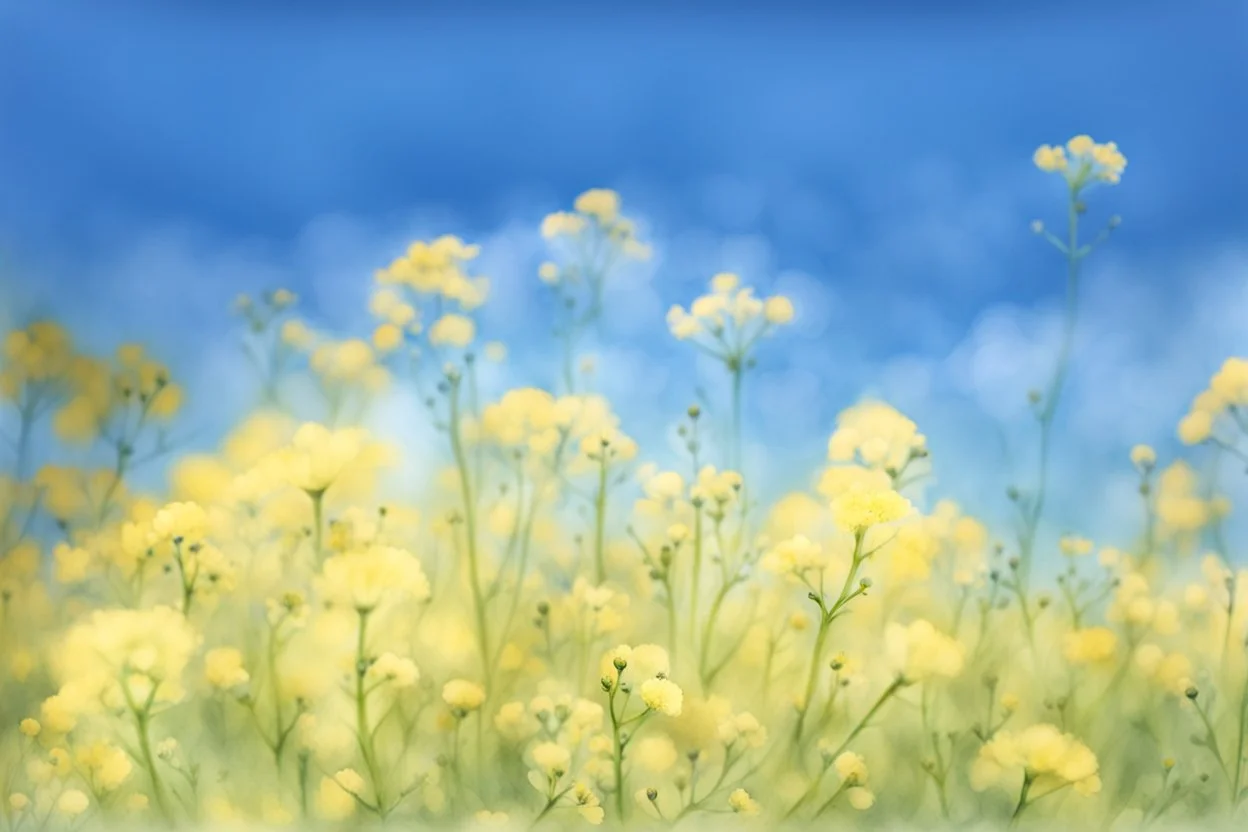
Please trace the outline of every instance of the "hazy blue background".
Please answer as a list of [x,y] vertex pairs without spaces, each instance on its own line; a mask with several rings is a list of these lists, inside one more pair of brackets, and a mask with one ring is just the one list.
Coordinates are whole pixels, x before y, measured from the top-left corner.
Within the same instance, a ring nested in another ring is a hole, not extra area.
[[[1062,422],[1055,523],[1099,532],[1134,515],[1126,451],[1135,441],[1153,441],[1169,456],[1175,420],[1222,358],[1248,348],[1248,5],[1234,0],[1171,2],[905,2],[741,3],[537,4],[521,12],[504,3],[292,2],[6,2],[0,3],[0,232],[8,319],[54,310],[99,345],[143,337],[192,380],[201,426],[210,435],[245,407],[251,391],[230,335],[229,301],[238,290],[287,285],[299,292],[314,323],[363,332],[369,276],[415,237],[451,231],[481,243],[497,300],[485,313],[486,334],[510,343],[516,379],[548,383],[546,309],[534,270],[544,254],[536,223],[589,186],[617,187],[657,248],[654,263],[616,282],[602,381],[636,435],[655,437],[689,400],[694,383],[716,377],[666,334],[662,315],[671,302],[687,302],[713,272],[728,269],[797,298],[799,322],[765,351],[748,412],[752,431],[781,437],[751,465],[774,486],[803,483],[820,458],[836,412],[866,392],[889,397],[929,433],[942,487],[984,514],[1001,511],[1004,457],[996,425],[1013,435],[1027,390],[1045,379],[1062,286],[1061,260],[1026,228],[1034,216],[1061,222],[1061,183],[1031,168],[1033,147],[1082,132],[1117,141],[1130,160],[1122,185],[1095,194],[1089,222],[1122,214],[1121,234],[1090,262],[1077,368]],[[400,396],[378,418],[388,430],[420,434],[418,408]],[[1074,459],[1094,473],[1070,481]]]

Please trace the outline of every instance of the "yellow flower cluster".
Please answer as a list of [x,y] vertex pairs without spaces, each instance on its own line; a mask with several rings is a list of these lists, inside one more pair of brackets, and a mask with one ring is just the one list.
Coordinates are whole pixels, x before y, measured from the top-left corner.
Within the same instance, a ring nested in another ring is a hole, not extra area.
[[57,433],[64,440],[84,443],[92,441],[116,422],[128,424],[149,419],[158,421],[167,420],[175,415],[182,407],[183,395],[180,386],[171,380],[168,369],[161,363],[148,358],[140,345],[130,344],[119,347],[113,363],[85,357],[73,360],[66,373],[69,391],[66,402],[56,413],[52,423]]
[[794,307],[790,299],[780,295],[764,298],[757,297],[752,287],[742,287],[738,276],[730,273],[721,273],[714,276],[710,283],[710,292],[694,300],[688,310],[679,305],[671,307],[667,316],[668,326],[673,335],[681,340],[704,339],[704,345],[712,351],[736,354],[745,351],[764,335],[768,334],[776,327],[789,324],[794,316]]
[[73,730],[80,716],[97,712],[102,708],[134,710],[148,708],[153,704],[178,702],[185,694],[181,676],[202,638],[180,613],[168,607],[156,607],[148,610],[100,610],[68,632],[56,656],[56,674],[61,683],[57,693],[42,703],[42,721],[44,726],[61,734]]
[[911,461],[926,456],[926,438],[918,432],[917,425],[890,406],[882,402],[868,401],[843,411],[837,418],[837,427],[828,442],[828,458],[830,462],[839,463],[859,462],[866,467],[891,472],[894,476],[905,469]]
[[1178,426],[1178,435],[1181,441],[1189,446],[1209,441],[1222,441],[1214,434],[1220,418],[1227,415],[1238,429],[1242,429],[1243,421],[1242,408],[1248,404],[1248,359],[1233,357],[1227,359],[1221,367],[1212,377],[1208,387],[1194,398],[1188,413],[1183,417]]
[[[445,235],[428,242],[418,241],[411,244],[405,254],[375,274],[377,288],[370,302],[370,310],[379,323],[372,336],[372,344],[382,356],[392,353],[423,331],[433,348],[467,349],[476,338],[476,324],[469,314],[487,302],[490,288],[489,278],[470,274],[471,265],[480,255],[480,247],[467,244],[458,237]],[[422,303],[430,304],[434,318],[425,330],[422,326]]]
[[594,279],[590,272],[596,267],[601,269],[604,261],[608,269],[617,256],[641,260],[649,259],[650,247],[639,240],[634,222],[621,214],[621,200],[619,194],[612,190],[599,188],[585,191],[576,198],[571,212],[558,212],[547,215],[541,223],[541,234],[548,241],[566,243],[574,250],[581,251],[591,248],[607,249],[597,262],[572,262],[562,266],[554,262],[544,263],[538,272],[543,282],[554,284],[563,281],[575,282]]
[[972,769],[970,782],[979,791],[996,785],[1015,786],[1010,779],[1021,772],[1036,797],[1070,785],[1079,795],[1090,796],[1101,791],[1098,760],[1093,752],[1074,737],[1049,724],[1036,724],[1017,733],[1003,731],[982,747]]
[[1065,146],[1042,145],[1034,153],[1033,160],[1036,166],[1046,172],[1054,172],[1062,174],[1070,185],[1076,191],[1093,182],[1117,184],[1128,162],[1114,142],[1097,143],[1088,135],[1079,135],[1069,140]]

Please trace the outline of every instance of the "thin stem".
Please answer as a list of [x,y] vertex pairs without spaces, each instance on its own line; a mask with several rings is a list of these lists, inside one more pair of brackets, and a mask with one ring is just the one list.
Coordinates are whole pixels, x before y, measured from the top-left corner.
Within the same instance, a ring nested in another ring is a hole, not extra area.
[[810,708],[817,684],[820,659],[824,649],[831,622],[827,615],[821,615],[819,626],[812,654],[802,701],[794,731],[794,743],[801,740],[805,720]]
[[492,671],[484,599],[481,588],[480,569],[476,528],[476,509],[470,476],[470,471],[461,436],[459,404],[460,378],[457,374],[450,378],[449,398],[450,402],[449,429],[452,449],[459,475],[464,514],[464,522],[470,580],[479,644],[487,692],[492,688]]
[[601,586],[606,580],[605,541],[606,508],[607,498],[607,480],[608,464],[607,459],[608,449],[605,445],[600,449],[599,466],[599,472],[595,502],[595,559],[597,582]]
[[1034,781],[1033,775],[1029,772],[1024,772],[1024,778],[1017,803],[1014,810],[1011,815],[1010,824],[1012,828],[1017,822],[1022,813],[1028,804],[1028,796]]
[[694,526],[693,555],[691,568],[690,589],[690,618],[691,638],[696,631],[698,616],[700,574],[702,565],[703,547],[703,515],[700,501],[695,501],[694,506],[695,515]]
[[741,466],[742,396],[744,368],[739,363],[735,366],[730,365],[732,376],[732,428],[730,466],[733,470],[740,472]]
[[313,516],[313,558],[315,563],[319,563],[322,556],[323,536],[323,515],[324,489],[307,492],[312,502]]
[[375,804],[380,809],[384,808],[383,788],[377,763],[367,709],[367,700],[368,692],[365,686],[365,679],[368,671],[367,652],[367,625],[370,615],[370,611],[359,611],[359,624],[357,636],[356,663],[356,688],[355,692],[356,712],[356,724],[360,749],[373,787]]
[[609,694],[609,710],[612,726],[613,750],[613,771],[615,783],[615,791],[614,795],[618,819],[623,823],[624,815],[624,794],[625,788],[622,765],[623,753],[623,745],[621,737],[621,723],[615,707],[616,695],[619,689],[619,675],[617,671],[617,678]]
[[134,709],[141,754],[152,784],[153,794],[157,805],[161,813],[168,822],[172,823],[173,818],[169,806],[163,783],[159,775],[151,747],[149,726],[150,712],[146,708],[142,710]]
[[851,565],[840,593],[832,606],[828,609],[822,596],[811,593],[820,610],[820,624],[807,676],[804,696],[800,706],[794,733],[794,742],[800,742],[806,718],[811,706],[817,683],[821,657],[831,623],[844,607],[855,595],[854,586],[861,564],[866,558],[863,553],[865,531],[860,531],[855,534],[855,542],[851,560]]
[[1068,207],[1068,238],[1065,250],[1067,261],[1067,285],[1063,329],[1053,376],[1039,418],[1040,435],[1039,466],[1037,489],[1022,531],[1020,542],[1020,579],[1025,587],[1029,580],[1036,535],[1047,497],[1053,422],[1068,372],[1073,345],[1078,306],[1079,267],[1082,258],[1078,243],[1078,221],[1080,210],[1079,189],[1072,187]]

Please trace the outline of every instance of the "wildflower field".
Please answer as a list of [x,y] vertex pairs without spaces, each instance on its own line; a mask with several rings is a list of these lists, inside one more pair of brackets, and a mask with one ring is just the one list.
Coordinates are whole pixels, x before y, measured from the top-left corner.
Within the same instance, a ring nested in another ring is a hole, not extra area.
[[[87,354],[55,319],[30,320],[3,336],[5,472],[0,484],[0,781],[4,831],[221,825],[312,828],[880,828],[982,825],[1116,829],[1245,823],[1248,792],[1248,583],[1223,528],[1231,505],[1188,459],[1160,459],[1145,436],[1121,465],[1138,476],[1138,522],[1108,541],[1044,535],[1052,448],[1075,339],[1083,262],[1114,242],[1114,188],[1127,164],[1117,145],[1082,136],[1035,151],[1035,168],[1053,184],[1053,216],[1029,229],[1067,297],[1062,340],[1030,399],[1034,467],[1025,481],[1004,482],[1014,521],[995,528],[940,495],[922,427],[882,400],[850,402],[827,432],[827,456],[810,460],[806,489],[772,496],[753,484],[742,442],[754,440],[744,402],[761,341],[781,344],[801,304],[757,293],[734,274],[707,275],[707,291],[666,313],[673,348],[702,352],[720,367],[720,390],[670,418],[672,442],[636,437],[596,390],[584,350],[607,312],[603,288],[651,249],[615,191],[587,190],[564,212],[533,218],[550,252],[532,279],[546,284],[549,318],[531,324],[557,341],[547,386],[486,390],[480,372],[512,358],[473,315],[492,299],[474,244],[449,236],[414,243],[371,277],[372,332],[328,332],[304,315],[293,291],[258,286],[233,309],[257,399],[213,453],[184,451],[177,430],[209,391],[186,389],[137,334],[109,355]],[[1242,464],[1241,434],[1248,430],[1248,360],[1231,356],[1210,379],[1192,379],[1192,408],[1175,430],[1192,453]],[[392,475],[408,466],[397,440],[362,428],[371,407],[395,388],[418,390],[424,420],[440,436],[440,459],[418,473],[419,491],[395,487]],[[162,491],[136,486],[136,474],[165,469]]]

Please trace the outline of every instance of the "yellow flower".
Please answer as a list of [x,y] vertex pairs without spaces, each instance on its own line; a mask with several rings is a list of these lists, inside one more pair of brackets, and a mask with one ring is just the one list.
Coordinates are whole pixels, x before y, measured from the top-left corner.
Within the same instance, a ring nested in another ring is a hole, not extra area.
[[1060,538],[1059,543],[1059,550],[1065,555],[1075,557],[1086,555],[1092,551],[1093,547],[1092,541],[1082,537],[1071,535],[1065,535]]
[[1208,411],[1193,411],[1184,416],[1179,423],[1177,432],[1180,440],[1187,445],[1197,445],[1207,440],[1212,436],[1213,422],[1213,417]]
[[620,197],[615,191],[606,189],[590,189],[579,195],[574,202],[574,207],[577,212],[593,217],[599,222],[604,224],[609,223],[616,219],[619,213],[620,203]]
[[1088,796],[1099,792],[1101,785],[1097,758],[1090,749],[1073,737],[1048,724],[1038,724],[1030,727],[1017,734],[1002,730],[981,748],[971,770],[971,785],[977,792],[998,784],[1010,788],[1016,788],[1005,779],[1011,772],[1022,771],[1033,780],[1033,788],[1044,791],[1069,784],[1080,794]]
[[396,688],[406,688],[414,686],[419,679],[419,670],[411,659],[400,657],[392,652],[382,653],[369,667],[368,674],[370,678],[390,683]]
[[738,275],[731,273],[720,273],[713,276],[710,281],[711,289],[716,295],[727,295],[735,291],[740,284],[740,279]]
[[680,715],[682,710],[683,694],[680,688],[676,684],[665,678],[653,678],[642,683],[640,687],[640,696],[647,708],[673,717]]
[[1096,145],[1090,136],[1086,135],[1080,135],[1070,139],[1067,143],[1066,148],[1072,156],[1081,156],[1090,155],[1093,151]]
[[185,693],[179,682],[182,672],[199,642],[199,635],[182,614],[165,606],[143,610],[97,610],[87,620],[69,631],[55,660],[57,673],[63,683],[57,695],[44,702],[44,721],[57,723],[58,728],[72,727],[77,716],[98,707],[102,701],[116,707],[125,706],[129,700],[140,704],[150,698],[157,703],[179,701]]
[[832,764],[838,776],[843,781],[852,785],[865,786],[868,781],[869,773],[865,762],[861,756],[852,752],[844,752],[836,757]]
[[61,793],[56,802],[56,808],[59,813],[69,817],[73,817],[83,814],[90,806],[90,801],[86,794],[76,789],[70,789]]
[[962,672],[965,661],[965,648],[960,642],[936,630],[932,624],[925,620],[917,620],[909,625],[889,624],[884,633],[885,651],[892,665],[908,680],[918,682],[938,677],[951,678],[958,676]]
[[208,651],[205,657],[205,675],[210,685],[219,689],[225,690],[245,684],[249,681],[250,677],[244,666],[243,657],[240,651],[235,648],[223,647]]
[[78,547],[74,547],[64,543],[59,543],[55,548],[53,554],[56,565],[56,578],[59,583],[66,584],[79,583],[86,580],[91,562],[91,553],[85,549]]
[[1127,163],[1126,159],[1114,142],[1097,143],[1089,135],[1078,135],[1068,141],[1064,149],[1060,147],[1041,146],[1035,153],[1033,159],[1038,168],[1046,172],[1060,172],[1075,192],[1092,182],[1097,181],[1113,184],[1118,182]]
[[538,271],[539,280],[548,285],[553,285],[559,282],[561,273],[558,264],[550,261],[547,261],[540,264]]
[[[600,666],[600,676],[614,676],[618,662],[623,662],[630,678],[650,678],[670,673],[670,658],[665,648],[651,644],[633,646],[620,645],[604,654]],[[595,605],[601,607],[606,605],[607,599]]]
[[474,711],[481,707],[485,700],[486,692],[480,685],[461,679],[448,681],[444,686],[442,692],[442,697],[445,703],[454,711],[466,713]]
[[88,781],[98,790],[113,791],[120,787],[129,777],[133,769],[130,758],[124,750],[104,743],[96,743],[78,749],[76,759],[79,767],[86,773]]
[[748,712],[744,712],[732,716],[720,723],[718,730],[719,739],[725,745],[732,745],[739,742],[749,748],[761,748],[767,741],[767,728],[760,723],[758,719]]
[[760,814],[762,808],[760,804],[750,796],[746,790],[739,788],[730,793],[728,800],[728,804],[731,810],[736,813],[748,816],[754,816]]
[[323,564],[320,580],[322,594],[328,602],[353,609],[362,613],[372,611],[385,601],[394,601],[409,597],[421,603],[430,597],[431,589],[420,563],[413,555],[399,548],[382,545],[373,545],[365,548],[331,556]]
[[19,724],[19,731],[25,736],[33,738],[39,735],[42,727],[38,721],[32,718],[24,718]]
[[1043,145],[1034,152],[1033,160],[1036,166],[1044,172],[1053,172],[1065,169],[1067,164],[1064,149],[1060,147],[1054,147],[1047,145]]
[[842,463],[860,461],[869,468],[887,471],[900,471],[911,459],[926,454],[926,437],[920,433],[914,422],[886,403],[868,400],[842,411],[837,418],[837,428],[828,441],[828,461]]
[[593,825],[598,825],[602,823],[605,817],[605,811],[601,808],[599,796],[585,782],[576,782],[571,794],[573,804],[577,809],[582,818]]
[[1066,633],[1063,653],[1072,664],[1093,664],[1102,663],[1112,660],[1115,654],[1117,639],[1113,631],[1104,627],[1092,627]]
[[356,796],[339,782],[338,778],[342,778],[349,770],[339,772],[336,777],[323,777],[319,785],[315,800],[316,811],[325,820],[343,820],[352,816],[355,812],[357,803]]
[[631,751],[629,756],[643,769],[652,773],[661,773],[670,769],[675,765],[678,759],[678,752],[670,737],[663,735],[642,738]]
[[404,339],[404,334],[401,327],[392,323],[383,323],[374,330],[372,341],[374,348],[380,353],[389,353],[401,346]]
[[907,499],[891,489],[870,491],[859,488],[854,488],[835,497],[831,505],[834,521],[845,531],[858,534],[876,525],[891,523],[908,515],[912,510],[912,506]]
[[206,511],[197,504],[189,502],[170,503],[160,509],[152,519],[149,545],[172,543],[189,547],[204,540],[208,535],[209,521]]
[[448,346],[460,348],[465,348],[472,342],[475,336],[475,325],[471,318],[453,313],[448,313],[440,318],[430,327],[428,335],[430,342],[436,346]]
[[17,813],[21,813],[31,804],[28,796],[20,792],[16,792],[9,795],[8,800],[8,804],[11,810]]
[[782,296],[772,296],[764,301],[764,316],[769,323],[776,325],[788,324],[793,320],[795,312],[793,304],[789,298]]
[[1156,451],[1150,446],[1141,444],[1137,444],[1131,449],[1130,458],[1133,465],[1140,470],[1146,472],[1152,469],[1156,463]]
[[571,754],[566,748],[555,742],[543,742],[536,745],[531,749],[530,754],[534,764],[544,777],[552,777],[557,779],[567,773],[571,764]]
[[766,553],[760,563],[763,568],[777,574],[799,578],[809,572],[823,569],[827,565],[827,560],[820,545],[799,534],[777,544]]
[[483,353],[486,359],[495,363],[503,363],[507,358],[508,352],[505,343],[498,341],[491,341],[484,344]]
[[541,235],[548,240],[563,236],[575,236],[581,233],[586,227],[586,218],[567,212],[557,212],[547,215],[543,220],[541,226]]

